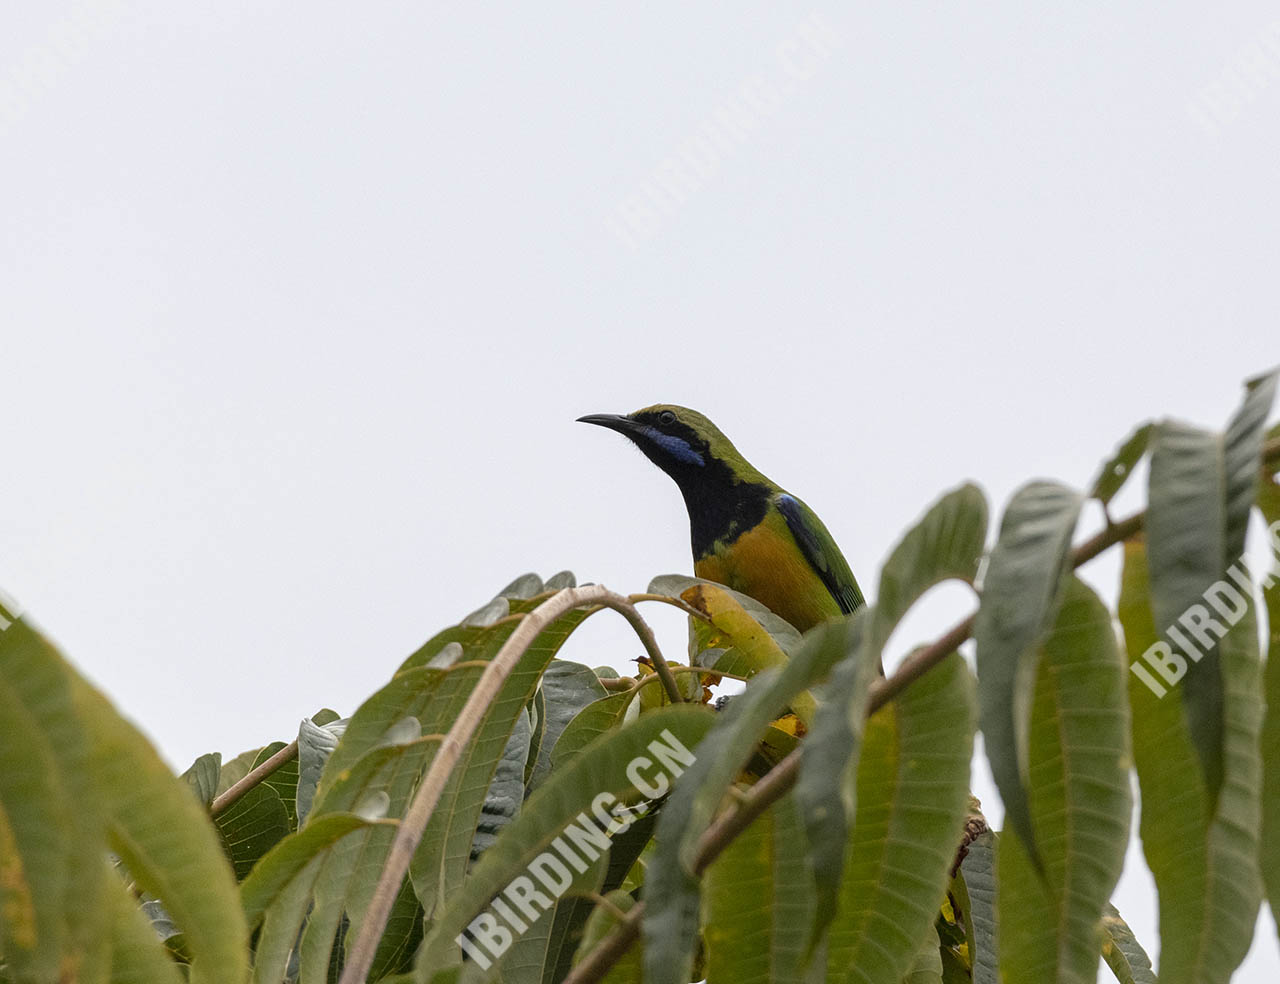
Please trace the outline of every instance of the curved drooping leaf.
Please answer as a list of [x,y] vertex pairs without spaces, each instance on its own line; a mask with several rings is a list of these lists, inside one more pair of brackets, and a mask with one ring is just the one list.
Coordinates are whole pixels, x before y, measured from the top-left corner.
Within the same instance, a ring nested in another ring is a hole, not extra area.
[[[614,733],[603,735],[553,774],[548,781],[529,797],[516,819],[502,831],[494,845],[481,858],[435,920],[419,953],[415,971],[420,981],[429,980],[430,971],[455,961],[458,948],[455,940],[500,892],[513,905],[516,897],[506,890],[526,875],[531,862],[547,857],[542,870],[574,870],[573,860],[560,846],[551,849],[570,823],[597,833],[600,827],[595,799],[604,796],[599,809],[612,809],[613,798],[625,800],[637,794],[636,779],[628,775],[628,765],[647,754],[669,764],[670,750],[658,755],[656,745],[675,740],[687,748],[698,746],[716,718],[713,712],[699,706],[677,705],[648,713]],[[616,836],[631,823],[625,812],[613,814],[611,836]],[[643,777],[656,783],[650,759]],[[554,893],[542,892],[550,900]]]
[[[800,643],[801,633],[788,623],[755,599],[715,582],[680,574],[669,574],[655,577],[647,588],[650,593],[660,594],[679,599],[684,591],[698,585],[710,585],[727,594],[753,619],[763,627],[767,633],[789,656]],[[690,624],[691,640],[691,664],[701,665],[694,657],[703,650],[709,648],[723,648],[715,644],[718,632],[712,624],[695,618]]]
[[874,616],[874,609],[865,609],[866,615],[855,624],[850,634],[851,655],[838,663],[822,691],[822,699],[807,739],[794,794],[808,848],[807,869],[813,878],[816,895],[807,947],[810,953],[835,914],[848,844],[848,832],[855,814],[858,763],[870,685],[877,676],[877,659],[861,640],[861,626]]
[[[1280,926],[1280,564],[1273,560],[1271,569],[1262,576],[1269,632],[1265,667],[1264,690],[1266,709],[1261,741],[1263,771],[1262,822],[1260,856],[1260,868],[1273,915]],[[1268,527],[1268,534],[1274,555],[1280,558],[1280,500],[1280,486],[1268,475],[1258,492],[1258,504]]]
[[[611,898],[634,865],[642,850],[650,840],[655,822],[654,811],[636,820],[629,829],[611,838],[606,868],[591,873],[604,876],[599,884],[575,885],[556,905],[550,918],[543,917],[515,940],[511,948],[496,967],[502,984],[538,984],[562,980],[570,971],[575,954],[582,943],[589,919],[595,908],[595,900],[601,893]],[[572,894],[589,889],[596,893],[592,896]],[[599,861],[593,868],[600,869]]]
[[[102,863],[107,815],[99,798],[89,732],[78,697],[80,688],[88,688],[51,643],[0,592],[0,722],[4,744],[0,795],[15,853],[2,864],[6,872],[21,876],[5,893],[17,906],[0,917],[0,944],[16,972],[56,979],[62,965],[85,960],[94,965],[94,946],[103,931],[105,914],[98,901],[106,886]],[[200,808],[184,789],[187,803],[196,811]]]
[[903,984],[944,984],[943,975],[943,966],[938,935],[934,927],[930,926],[913,962],[906,975],[902,978]]
[[[1161,935],[1159,978],[1162,984],[1225,984],[1249,948],[1262,890],[1257,865],[1259,817],[1261,685],[1253,606],[1221,642],[1225,703],[1224,780],[1216,803],[1210,798],[1183,706],[1172,694],[1159,696],[1131,671],[1129,681],[1133,750],[1141,794],[1140,832],[1144,853],[1158,887]],[[1151,608],[1146,554],[1140,541],[1128,542],[1118,610],[1131,663],[1135,666],[1158,640]]]
[[1170,643],[1174,656],[1185,664],[1185,674],[1177,689],[1186,709],[1192,740],[1201,760],[1210,799],[1216,798],[1223,778],[1224,733],[1223,680],[1219,653],[1222,624],[1206,604],[1206,592],[1238,562],[1244,552],[1246,527],[1257,487],[1264,422],[1274,398],[1276,375],[1271,374],[1251,382],[1241,406],[1221,435],[1172,421],[1161,422],[1154,431],[1146,525],[1151,566],[1151,605],[1161,637]]
[[180,776],[186,781],[202,804],[208,807],[216,795],[221,769],[222,757],[220,753],[208,753],[198,757],[192,765]]
[[799,984],[803,979],[803,960],[815,904],[803,830],[793,796],[781,798],[732,842],[706,870],[703,938],[706,946],[706,979],[709,984],[734,984],[741,981],[767,981],[776,984]]
[[[313,805],[318,785],[328,759],[336,748],[346,727],[346,722],[341,719],[322,725],[309,718],[305,718],[300,722],[297,740],[298,746],[298,756],[290,763],[294,785],[293,797],[294,815],[298,824],[304,823]],[[272,754],[270,750],[273,746],[267,746],[259,754],[255,762],[255,767]],[[282,789],[278,789],[283,800],[286,795]]]
[[191,977],[192,982],[242,982],[247,973],[248,935],[231,867],[222,855],[213,825],[184,782],[172,774],[142,735],[126,722],[102,696],[81,682],[76,696],[79,713],[88,733],[98,794],[108,814],[108,840],[141,888],[157,897],[182,930],[185,942],[193,958]]
[[1129,479],[1136,465],[1146,452],[1154,426],[1153,422],[1147,421],[1136,428],[1103,464],[1089,492],[1089,497],[1100,500],[1105,508]]
[[1114,906],[1108,904],[1103,919],[1103,957],[1119,984],[1158,984],[1150,959]]
[[[488,786],[520,713],[529,703],[546,668],[574,630],[590,614],[586,609],[574,609],[554,621],[530,644],[503,685],[452,772],[413,859],[410,872],[415,890],[429,916],[460,887],[471,853],[472,842]],[[492,645],[493,656],[515,625],[510,623],[488,630],[501,638],[496,646],[484,639],[479,648],[487,652]],[[532,611],[540,602],[538,598],[511,602],[512,612]],[[449,716],[446,723],[432,730],[447,731],[454,718]]]
[[976,713],[972,677],[962,658],[954,652],[868,719],[858,771],[855,818],[836,918],[830,924],[827,939],[827,980],[874,983],[901,979],[911,968],[938,915],[967,816],[969,771]]
[[569,723],[579,711],[596,700],[608,696],[596,675],[589,667],[571,661],[556,659],[549,664],[540,683],[544,698],[545,722],[535,765],[528,783],[531,789],[540,784],[550,772],[554,747]]
[[1039,642],[1055,617],[1069,563],[1071,539],[1083,500],[1078,493],[1054,482],[1032,482],[1017,491],[1007,506],[983,582],[981,604],[974,623],[980,715],[986,753],[1006,810],[1007,822],[1022,838],[1034,862],[1037,858],[1026,788],[1029,759],[1030,707],[1039,653]]
[[573,955],[582,939],[585,925],[594,907],[593,899],[582,895],[566,894],[516,938],[495,968],[502,984],[541,984],[545,981],[559,981],[568,973]]
[[[355,762],[345,769],[333,770],[341,742],[323,773],[307,826],[331,812],[355,811],[372,797],[385,797],[385,815],[401,817],[417,783],[439,747],[440,736],[460,711],[482,667],[463,663],[444,670],[422,667],[403,672],[357,711],[347,731],[359,724],[364,738],[375,721],[386,726],[382,736]],[[299,963],[303,980],[321,979],[332,962],[345,915],[353,927],[359,927],[395,832],[391,827],[369,827],[337,842],[318,866],[310,892],[314,901],[299,946]],[[394,932],[406,934],[398,942],[405,943],[413,930],[412,898],[399,897],[395,921],[384,934],[384,943],[395,948]]]
[[966,483],[940,497],[899,541],[881,569],[875,611],[868,623],[864,646],[871,648],[877,663],[889,637],[910,608],[931,588],[947,580],[954,579],[973,584],[985,548],[988,514],[986,498],[977,486]]
[[0,947],[16,974],[47,980],[54,980],[69,945],[68,862],[76,830],[71,818],[72,800],[62,782],[55,754],[37,720],[23,705],[0,668],[0,731],[5,737],[0,743],[0,866],[4,876],[0,881],[2,912]]
[[110,927],[110,956],[109,981],[114,984],[183,984],[184,978],[142,911],[136,904],[123,885],[117,884],[110,887],[103,895]]
[[997,888],[996,871],[996,847],[999,838],[993,831],[985,831],[970,843],[962,863],[953,880],[953,894],[965,927],[965,935],[968,946],[972,984],[999,984],[999,972],[996,903]]
[[341,839],[354,832],[374,825],[392,823],[384,820],[371,820],[353,813],[330,813],[317,819],[275,846],[240,886],[241,902],[249,928],[255,928],[268,911],[296,879],[301,871]]
[[284,979],[290,956],[297,944],[299,932],[311,907],[315,881],[335,846],[352,836],[360,836],[372,826],[387,825],[388,821],[371,820],[353,813],[328,813],[309,822],[306,827],[281,841],[260,862],[241,886],[241,899],[250,928],[262,923],[254,955],[253,980],[256,984],[276,984]]
[[522,710],[496,769],[483,803],[472,845],[472,861],[491,846],[499,833],[518,813],[525,795],[525,768],[529,754],[532,730],[528,713]]
[[808,632],[788,663],[761,673],[720,713],[693,766],[687,770],[663,808],[658,824],[655,849],[646,884],[646,894],[655,904],[646,906],[644,917],[645,979],[648,984],[686,984],[696,948],[700,891],[694,867],[698,840],[756,747],[764,730],[800,694],[827,676],[836,663],[857,646],[854,626],[865,609],[851,616],[823,623]]
[[681,592],[680,598],[707,617],[707,622],[696,622],[697,631],[704,636],[705,648],[735,649],[749,672],[740,675],[753,675],[766,669],[779,666],[786,662],[787,653],[765,627],[727,587],[710,582],[698,581]]
[[[195,961],[191,978],[197,982],[239,981],[247,969],[247,936],[229,864],[223,859],[210,819],[185,782],[171,774],[145,739],[61,659],[60,655],[24,618],[10,623],[0,635],[0,687],[8,696],[6,716],[18,706],[34,750],[42,736],[49,754],[47,774],[75,799],[66,801],[67,812],[61,820],[52,812],[50,833],[67,835],[60,865],[44,856],[23,865],[27,887],[35,887],[31,903],[38,920],[49,888],[42,879],[62,866],[65,935],[54,936],[59,967],[80,966],[80,978],[90,981],[105,977],[110,910],[101,893],[111,890],[102,859],[108,845],[120,856],[140,889],[158,896],[183,931]],[[7,798],[4,811],[17,845],[25,843],[27,821]],[[23,953],[6,948],[7,960],[23,960]],[[53,804],[39,789],[36,803]]]
[[1000,966],[1007,979],[1078,984],[1094,984],[1099,964],[1102,917],[1123,865],[1130,811],[1127,686],[1108,610],[1081,580],[1071,577],[1052,632],[1044,640],[1033,695],[1030,742],[1032,764],[1028,789],[1032,824],[1043,867],[1037,870],[1019,837],[1000,838],[998,904],[1001,943]]
[[891,633],[914,603],[934,585],[955,577],[972,584],[985,544],[987,513],[985,498],[977,487],[967,483],[941,497],[895,547],[881,571],[877,600],[866,616],[860,659],[843,661],[834,672],[812,726],[795,793],[809,842],[818,892],[812,943],[816,941],[834,914],[850,827],[855,811],[858,751],[865,716],[867,691]]

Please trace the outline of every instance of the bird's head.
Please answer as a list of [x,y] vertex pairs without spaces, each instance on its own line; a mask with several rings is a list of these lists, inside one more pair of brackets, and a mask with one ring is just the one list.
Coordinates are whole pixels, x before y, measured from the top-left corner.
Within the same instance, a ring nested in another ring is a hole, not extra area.
[[727,478],[740,482],[768,482],[761,474],[745,461],[725,435],[702,413],[680,406],[659,404],[624,415],[594,414],[581,417],[578,421],[599,425],[619,432],[633,442],[651,461],[674,479],[682,488]]

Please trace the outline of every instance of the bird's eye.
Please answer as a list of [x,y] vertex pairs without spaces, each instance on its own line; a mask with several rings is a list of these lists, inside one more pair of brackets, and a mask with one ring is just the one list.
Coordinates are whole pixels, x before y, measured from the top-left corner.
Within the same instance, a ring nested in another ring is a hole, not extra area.
[[668,410],[660,413],[658,420],[663,426],[670,426],[676,422],[676,416],[674,412]]

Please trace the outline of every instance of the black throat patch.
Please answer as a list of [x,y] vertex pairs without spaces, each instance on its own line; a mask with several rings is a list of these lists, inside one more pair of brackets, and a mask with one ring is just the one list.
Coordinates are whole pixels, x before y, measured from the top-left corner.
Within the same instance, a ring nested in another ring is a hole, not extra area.
[[768,486],[738,480],[724,462],[714,459],[709,460],[703,474],[682,476],[678,481],[690,519],[692,551],[695,561],[707,556],[716,542],[732,543],[744,533],[755,527],[764,519],[774,490]]

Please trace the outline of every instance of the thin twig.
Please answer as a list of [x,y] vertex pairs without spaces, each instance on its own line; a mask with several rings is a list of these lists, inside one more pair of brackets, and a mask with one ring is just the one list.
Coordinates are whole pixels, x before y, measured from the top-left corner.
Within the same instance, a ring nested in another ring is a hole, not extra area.
[[710,621],[709,615],[678,597],[646,592],[643,593],[634,593],[628,596],[628,601],[634,604],[642,602],[657,602],[678,608],[690,616],[703,621]]
[[389,915],[411,861],[451,773],[503,685],[527,649],[548,625],[572,609],[587,606],[609,607],[621,613],[633,627],[657,667],[664,668],[674,690],[674,680],[647,624],[627,599],[600,585],[563,589],[538,606],[521,621],[481,675],[419,785],[395,835],[357,937],[348,955],[338,984],[362,984],[366,980]]
[[[695,872],[701,872],[753,821],[792,789],[798,777],[803,744],[801,744],[751,788],[739,802],[719,816],[700,837],[694,863]],[[907,657],[891,677],[876,681],[869,692],[867,714],[873,713],[955,650],[972,636],[975,615],[970,615],[931,644]],[[571,971],[561,984],[589,984],[600,979],[640,935],[640,925],[644,910],[641,902],[631,909],[626,918]],[[1072,569],[1078,568],[1110,547],[1141,533],[1145,523],[1145,511],[1140,511],[1108,526],[1073,549],[1070,561]],[[1280,462],[1280,437],[1264,443],[1261,457],[1264,466]]]
[[623,615],[640,639],[652,664],[672,703],[677,704],[684,702],[676,681],[657,643],[652,630],[644,620],[630,600],[611,592],[599,602],[602,606],[611,608]]
[[282,748],[248,773],[211,802],[209,809],[211,817],[218,816],[266,778],[298,755],[298,742],[295,740]]

